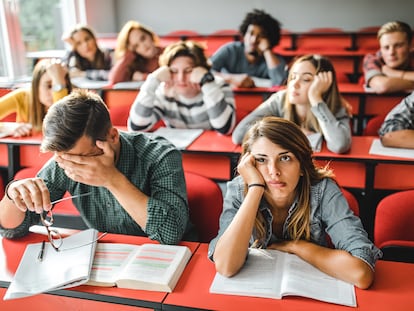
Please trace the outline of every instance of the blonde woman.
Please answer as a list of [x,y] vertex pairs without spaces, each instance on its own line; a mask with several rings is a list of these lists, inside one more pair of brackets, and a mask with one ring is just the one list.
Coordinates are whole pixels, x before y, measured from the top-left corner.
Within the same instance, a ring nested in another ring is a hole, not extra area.
[[[227,188],[218,236],[209,243],[209,257],[214,261],[216,269],[222,275],[231,276],[237,273],[246,261],[249,247],[271,248],[295,254],[325,273],[365,289],[373,283],[375,262],[381,256],[381,252],[369,239],[359,218],[354,215],[340,189],[334,180],[330,170],[315,167],[312,157],[312,150],[307,138],[297,125],[285,119],[270,116],[257,121],[248,131],[242,145],[243,149],[238,168],[239,175],[227,184]],[[331,240],[334,248],[328,247],[328,235]]]
[[119,33],[117,38],[117,42],[114,55],[115,63],[110,72],[109,77],[110,83],[114,84],[119,82],[132,81],[141,81],[145,80],[148,74],[158,68],[158,58],[162,51],[162,49],[159,45],[159,40],[157,35],[152,30],[136,21],[128,21],[123,27]]
[[311,54],[303,56],[299,58],[293,63],[288,76],[287,88],[274,94],[241,121],[234,130],[232,138],[234,143],[240,144],[251,123],[258,119],[269,115],[281,117],[292,121],[301,127],[302,131],[310,138],[316,136],[312,134],[320,134],[326,141],[328,150],[337,153],[343,153],[349,150],[351,143],[352,134],[350,124],[350,118],[349,105],[339,92],[334,68],[330,60],[325,57]]
[[14,136],[24,136],[31,135],[32,131],[41,131],[42,127],[43,119],[48,109],[52,104],[70,93],[72,89],[67,67],[58,59],[43,59],[38,62],[33,70],[31,88],[19,88],[7,94],[0,98],[0,120],[12,113],[16,113],[16,122],[21,123],[21,126],[17,127],[14,132]]

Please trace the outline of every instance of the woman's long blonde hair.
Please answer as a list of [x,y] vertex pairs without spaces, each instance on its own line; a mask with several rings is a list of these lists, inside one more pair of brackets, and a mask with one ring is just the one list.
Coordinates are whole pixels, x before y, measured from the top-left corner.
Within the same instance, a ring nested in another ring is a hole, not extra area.
[[[46,106],[40,102],[39,94],[40,82],[41,77],[44,75],[48,67],[51,65],[52,59],[42,59],[35,65],[32,76],[31,91],[29,105],[29,122],[32,126],[35,131],[41,131],[42,129],[43,120],[46,114],[47,110]],[[71,85],[69,74],[65,75],[66,88],[68,89],[68,93],[70,93],[72,89],[72,83]]]
[[148,34],[153,40],[155,45],[159,45],[159,39],[157,35],[149,28],[138,22],[133,20],[130,20],[123,26],[117,37],[117,41],[116,46],[114,53],[115,60],[121,59],[125,54],[128,48],[128,41],[129,35],[132,30],[137,29],[143,32]]
[[[329,59],[323,56],[315,54],[309,54],[300,57],[295,60],[292,65],[291,68],[299,63],[307,61],[311,63],[316,70],[316,75],[320,72],[325,72],[332,71],[332,83],[328,89],[323,95],[322,98],[330,110],[334,115],[343,107],[345,107],[351,116],[351,107],[347,101],[342,97],[339,91],[336,75],[336,72],[332,63]],[[284,103],[285,111],[285,118],[298,124],[302,124],[296,112],[296,106],[290,102],[287,95]],[[311,111],[309,110],[304,123],[305,128],[314,130],[320,133],[321,129],[318,121]],[[293,73],[291,69],[289,72],[287,83],[292,80]]]
[[[288,236],[293,240],[303,239],[310,240],[310,192],[311,186],[326,177],[334,177],[332,171],[327,168],[317,168],[314,163],[312,156],[312,149],[306,136],[296,124],[288,120],[273,116],[269,116],[255,122],[248,131],[245,136],[242,145],[242,156],[251,151],[251,147],[260,137],[264,137],[268,139],[273,143],[293,153],[299,162],[301,167],[300,170],[303,175],[300,179],[296,189],[296,193],[298,198],[298,206],[291,217],[287,227]],[[266,233],[265,222],[262,214],[259,210],[256,215],[255,226],[256,237],[259,245],[263,246]]]

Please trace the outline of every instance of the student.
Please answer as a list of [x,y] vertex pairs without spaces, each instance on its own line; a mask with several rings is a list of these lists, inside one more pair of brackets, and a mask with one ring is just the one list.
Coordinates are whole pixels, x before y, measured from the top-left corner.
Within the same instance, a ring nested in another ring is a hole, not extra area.
[[128,21],[123,27],[119,33],[117,38],[117,42],[115,50],[115,63],[110,72],[109,79],[111,84],[128,81],[141,81],[145,80],[148,74],[158,68],[158,58],[162,51],[162,49],[159,45],[157,35],[150,29],[136,21]]
[[16,121],[22,125],[15,129],[14,134],[15,137],[31,135],[32,131],[41,131],[43,119],[48,109],[52,104],[70,93],[72,89],[67,67],[58,59],[43,59],[36,64],[33,70],[31,88],[20,88],[0,97],[0,120],[12,113],[16,113]]
[[382,144],[387,147],[406,148],[414,149],[414,92],[406,97],[388,113],[379,131]]
[[72,49],[66,57],[65,60],[68,65],[71,78],[72,77],[85,77],[91,80],[108,80],[108,75],[112,65],[112,58],[110,50],[104,49],[100,49],[98,46],[96,37],[94,31],[88,25],[77,24],[68,34],[64,35],[63,40],[71,45]]
[[214,53],[211,58],[212,64],[212,69],[217,72],[235,87],[255,87],[255,83],[252,78],[254,77],[270,79],[272,85],[281,85],[285,81],[287,73],[285,59],[271,51],[280,41],[280,23],[275,19],[264,11],[256,9],[246,15],[239,28],[243,38],[243,42],[233,42],[225,44]]
[[297,59],[293,64],[289,73],[287,85],[287,89],[279,91],[273,95],[242,120],[235,129],[232,137],[234,143],[240,144],[251,123],[257,119],[270,115],[281,117],[292,121],[299,125],[304,133],[308,136],[315,133],[321,133],[327,143],[327,148],[331,151],[337,153],[343,153],[349,150],[351,143],[350,115],[348,111],[349,105],[339,92],[334,68],[329,59],[319,55],[305,55]]
[[119,132],[111,123],[107,107],[97,94],[83,90],[76,90],[52,106],[45,117],[43,131],[44,136],[41,146],[42,152],[53,152],[54,156],[38,173],[37,177],[14,181],[6,187],[4,197],[0,203],[0,225],[3,236],[13,238],[27,234],[29,227],[39,222],[39,214],[52,208],[50,202],[62,197],[67,190],[71,195],[90,194],[73,200],[86,224],[102,232],[147,236],[151,239],[167,244],[176,244],[181,240],[189,222],[186,188],[180,152],[163,138],[151,138],[141,133],[133,133]]
[[[374,279],[374,269],[376,260],[380,257],[381,253],[369,239],[359,218],[354,215],[340,189],[334,180],[330,169],[315,167],[312,157],[312,149],[306,137],[298,126],[289,120],[270,116],[257,121],[249,130],[243,142],[242,154],[238,167],[239,176],[228,182],[218,236],[209,243],[209,258],[214,261],[217,272],[226,276],[231,276],[237,273],[246,261],[249,247],[270,248],[294,254],[326,273],[364,289],[369,287]],[[327,242],[328,235],[334,247],[329,249]]]
[[363,64],[363,68],[366,87],[371,90],[377,93],[388,93],[414,90],[414,55],[412,49],[412,28],[407,24],[400,21],[394,21],[384,24],[378,31],[377,36],[380,46],[380,50],[375,54],[368,54],[364,57]]
[[230,86],[222,79],[214,77],[210,71],[210,67],[205,56],[203,48],[197,43],[190,41],[180,41],[167,46],[160,58],[160,68],[150,74],[142,86],[131,108],[128,123],[129,130],[151,131],[156,124],[161,118],[168,127],[177,128],[187,128],[212,129],[224,134],[230,134],[234,127],[236,118],[234,97]]

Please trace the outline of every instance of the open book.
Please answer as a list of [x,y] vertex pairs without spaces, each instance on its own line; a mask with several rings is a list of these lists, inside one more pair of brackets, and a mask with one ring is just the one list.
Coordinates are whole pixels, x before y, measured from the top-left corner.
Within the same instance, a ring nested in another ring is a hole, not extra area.
[[227,278],[217,273],[210,288],[211,293],[249,296],[280,299],[284,296],[290,295],[307,297],[322,301],[356,307],[356,301],[355,290],[353,285],[331,277],[301,259],[295,255],[274,250],[250,249],[248,257],[245,264],[239,272],[234,277]]
[[191,256],[191,252],[188,247],[184,246],[171,245],[151,244],[136,245],[116,243],[98,243],[89,281],[87,285],[104,286],[116,286],[120,288],[125,288],[168,292],[172,292],[186,265]]
[[9,286],[3,299],[5,300],[25,297],[49,291],[72,287],[86,283],[89,277],[95,250],[98,231],[94,229],[88,229],[75,234],[63,239],[61,246],[57,252],[48,241],[44,245],[42,261],[38,259],[42,248],[42,243],[38,243],[28,244],[12,281]]

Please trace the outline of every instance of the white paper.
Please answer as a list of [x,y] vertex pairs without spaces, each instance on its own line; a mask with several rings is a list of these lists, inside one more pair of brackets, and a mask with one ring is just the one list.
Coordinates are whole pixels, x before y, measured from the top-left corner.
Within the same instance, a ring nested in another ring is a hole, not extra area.
[[374,154],[381,155],[398,157],[407,158],[414,158],[414,149],[398,148],[396,148],[384,147],[381,142],[379,138],[375,138],[377,139],[374,139],[371,145],[369,152],[369,154]]
[[0,122],[0,138],[6,137],[8,136],[12,136],[16,128],[17,129],[21,124],[22,123],[12,122]]
[[88,281],[96,244],[97,231],[94,229],[88,229],[75,234],[63,239],[62,245],[59,251],[55,251],[49,242],[45,243],[44,255],[42,261],[37,260],[41,247],[41,243],[28,244],[12,281],[9,286],[3,299],[5,300],[30,296],[41,293],[75,286],[83,284]]
[[198,137],[203,133],[203,129],[181,129],[161,127],[149,135],[154,135],[161,136],[165,138],[175,145],[177,149],[181,149],[182,150],[186,148]]

